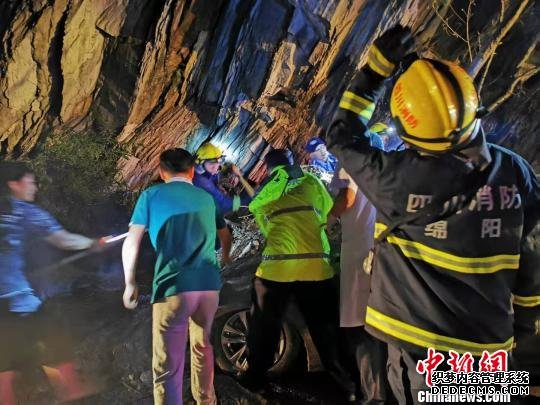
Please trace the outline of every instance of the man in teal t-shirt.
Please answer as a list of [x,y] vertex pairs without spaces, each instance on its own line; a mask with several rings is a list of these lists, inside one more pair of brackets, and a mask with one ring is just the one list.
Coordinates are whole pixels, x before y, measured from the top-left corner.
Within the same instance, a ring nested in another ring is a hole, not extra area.
[[138,290],[135,280],[136,262],[142,238],[147,229],[157,254],[152,291],[153,315],[153,357],[154,399],[156,404],[182,404],[182,392],[183,372],[188,329],[190,335],[192,372],[191,383],[192,393],[198,404],[216,404],[216,399],[213,386],[214,366],[213,350],[210,341],[211,326],[218,304],[221,283],[215,249],[216,229],[222,248],[222,262],[230,262],[231,235],[210,194],[192,184],[195,158],[183,149],[178,148],[165,151],[160,156],[159,174],[165,183],[150,187],[141,194],[134,209],[129,231],[122,252],[126,286],[123,298],[125,307],[131,310],[137,306]]

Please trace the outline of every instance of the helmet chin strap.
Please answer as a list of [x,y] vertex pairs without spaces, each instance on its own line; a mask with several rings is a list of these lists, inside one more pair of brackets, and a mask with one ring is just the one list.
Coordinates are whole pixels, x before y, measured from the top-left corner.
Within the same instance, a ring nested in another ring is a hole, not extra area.
[[[466,141],[461,144],[455,143],[450,139],[442,137],[438,138],[420,138],[407,134],[400,121],[397,117],[393,117],[397,135],[412,148],[426,153],[435,155],[463,149],[468,147],[476,138],[481,129],[481,120],[477,118],[473,120],[470,124],[461,130],[458,139],[462,139],[464,133],[471,130],[471,125],[473,128]],[[433,150],[422,148],[416,145],[414,141],[425,143],[444,143],[452,145],[450,149],[438,152]]]
[[480,118],[476,118],[475,121],[473,128],[467,140],[465,140],[464,144],[468,144],[474,140],[475,140],[479,133],[481,128],[481,120]]
[[483,170],[487,167],[492,160],[492,158],[487,145],[483,129],[480,124],[479,124],[475,130],[474,134],[471,134],[471,138],[457,149],[452,151],[453,155],[478,169]]
[[447,65],[439,61],[431,59],[425,58],[428,61],[447,79],[454,91],[459,104],[458,109],[457,128],[445,137],[425,138],[416,137],[407,133],[398,117],[391,117],[393,118],[397,134],[412,147],[430,153],[442,153],[429,150],[424,150],[415,145],[411,140],[426,143],[451,143],[451,150],[458,150],[464,148],[460,142],[465,134],[469,131],[473,125],[475,126],[468,140],[464,142],[465,145],[469,144],[476,136],[480,127],[480,118],[483,114],[482,107],[479,108],[476,117],[468,124],[463,127],[464,122],[464,113],[465,107],[463,93],[459,84]]
[[206,171],[205,170],[202,164],[201,163],[197,163],[195,167],[195,169],[196,173],[201,174],[202,174]]
[[[457,145],[454,149],[455,151],[460,152],[459,151],[470,147],[476,143],[478,143],[479,140],[482,141],[484,137],[483,136],[483,132],[480,119],[476,119],[475,122],[474,127],[471,133],[466,141],[461,144]],[[482,136],[477,136],[480,134]]]

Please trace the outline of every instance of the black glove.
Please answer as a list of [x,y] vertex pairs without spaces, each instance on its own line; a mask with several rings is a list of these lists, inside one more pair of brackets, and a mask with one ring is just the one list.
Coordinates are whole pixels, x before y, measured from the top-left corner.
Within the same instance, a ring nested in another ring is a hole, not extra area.
[[375,40],[369,51],[368,62],[369,68],[376,73],[384,77],[390,77],[395,71],[396,65],[411,51],[415,44],[410,28],[397,25],[383,33],[380,37]]

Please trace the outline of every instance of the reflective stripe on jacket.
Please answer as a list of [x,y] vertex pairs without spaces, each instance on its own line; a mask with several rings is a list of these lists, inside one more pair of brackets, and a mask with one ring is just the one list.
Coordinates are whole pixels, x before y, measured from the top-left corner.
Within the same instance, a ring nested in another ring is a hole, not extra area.
[[369,146],[367,124],[382,87],[383,78],[364,68],[352,82],[343,97],[329,129],[327,141],[330,149],[377,209],[376,235],[397,219],[428,205],[435,197],[448,195],[453,189],[457,197],[446,202],[440,217],[434,216],[432,220],[401,225],[377,246],[371,280],[371,290],[366,317],[366,330],[382,340],[421,354],[429,347],[444,351],[470,352],[477,355],[483,350],[511,350],[514,338],[518,345],[520,337],[540,332],[540,252],[535,241],[539,234],[540,186],[533,170],[523,158],[500,146],[485,143],[479,133],[476,147],[487,149],[492,161],[483,169],[492,173],[490,183],[479,188],[471,200],[464,205],[462,188],[471,175],[478,176],[465,162],[450,154],[436,156],[422,154],[410,148],[401,152],[384,152]]
[[263,252],[262,261],[257,270],[256,275],[265,279],[282,282],[323,280],[333,277],[333,270],[329,263],[329,245],[325,230],[326,219],[332,205],[332,199],[324,186],[319,179],[295,166],[297,177],[291,176],[289,167],[279,166],[273,170],[268,181],[249,205],[249,209],[255,216],[257,223],[266,239],[266,246]]

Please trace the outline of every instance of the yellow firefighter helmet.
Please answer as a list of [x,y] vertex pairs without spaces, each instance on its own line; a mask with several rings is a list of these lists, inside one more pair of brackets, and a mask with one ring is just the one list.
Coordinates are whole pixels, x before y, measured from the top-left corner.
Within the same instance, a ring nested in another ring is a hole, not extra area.
[[218,147],[211,143],[205,143],[200,146],[196,153],[197,162],[200,163],[207,160],[218,159],[222,159],[223,155],[222,151]]
[[436,61],[428,59],[419,59],[411,64],[407,70],[399,77],[392,91],[390,103],[391,113],[395,121],[397,134],[407,143],[417,149],[432,153],[441,153],[458,148],[474,138],[480,126],[480,119],[476,116],[479,108],[479,99],[472,79],[461,67],[454,63],[445,61]]

